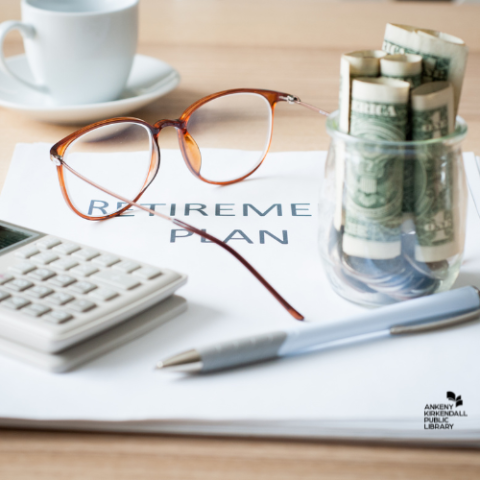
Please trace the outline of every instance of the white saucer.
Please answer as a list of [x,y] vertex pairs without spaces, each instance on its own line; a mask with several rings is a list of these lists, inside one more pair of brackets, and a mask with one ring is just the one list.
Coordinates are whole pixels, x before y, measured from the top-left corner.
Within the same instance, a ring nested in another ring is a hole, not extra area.
[[[120,99],[108,102],[83,105],[55,105],[49,97],[34,91],[16,82],[0,70],[0,106],[20,111],[38,120],[55,123],[70,124],[88,123],[117,116],[124,116],[131,112],[136,110],[171,91],[178,85],[180,78],[178,72],[165,62],[154,58],[142,55],[135,55],[133,66],[125,89]],[[33,80],[25,55],[11,56],[7,61],[11,69],[23,78]]]

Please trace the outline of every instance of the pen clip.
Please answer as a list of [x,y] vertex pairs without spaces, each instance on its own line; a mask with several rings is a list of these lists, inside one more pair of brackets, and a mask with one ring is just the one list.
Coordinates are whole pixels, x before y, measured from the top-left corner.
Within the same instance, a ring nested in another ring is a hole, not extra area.
[[390,335],[395,335],[410,334],[421,333],[452,327],[478,319],[480,316],[480,308],[471,312],[464,314],[452,317],[439,321],[434,321],[422,324],[390,327]]

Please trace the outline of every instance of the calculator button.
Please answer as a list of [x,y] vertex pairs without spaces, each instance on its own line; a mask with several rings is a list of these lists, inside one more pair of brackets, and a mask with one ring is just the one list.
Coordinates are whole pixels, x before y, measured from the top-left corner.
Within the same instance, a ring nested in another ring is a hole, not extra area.
[[114,265],[112,269],[117,270],[124,273],[130,273],[140,268],[141,265],[135,262],[129,261],[121,261],[121,262]]
[[42,265],[46,265],[58,259],[58,255],[57,255],[52,252],[48,251],[48,252],[41,253],[31,257],[31,261]]
[[61,259],[56,261],[51,264],[51,266],[65,271],[70,269],[78,265],[78,262],[70,258],[63,258]]
[[25,292],[28,296],[35,298],[42,298],[53,293],[54,290],[48,287],[40,285],[38,285],[30,289]]
[[38,317],[50,311],[51,310],[50,308],[43,305],[37,304],[31,304],[22,310],[22,312],[35,317]]
[[77,251],[73,254],[73,257],[77,258],[84,261],[88,261],[100,255],[101,254],[97,251],[92,249],[86,248],[82,248],[81,250]]
[[80,246],[76,244],[72,243],[65,243],[58,246],[53,249],[54,251],[65,255],[69,255],[76,251],[80,250]]
[[9,293],[2,291],[0,291],[0,301],[2,301],[11,296]]
[[77,312],[86,312],[96,307],[95,303],[88,300],[82,299],[78,299],[68,304],[67,305],[68,308]]
[[14,279],[14,276],[8,273],[0,273],[0,285],[2,285]]
[[45,237],[36,243],[37,246],[43,249],[49,249],[54,247],[60,244],[61,242],[58,238],[52,237]]
[[52,271],[45,268],[40,268],[28,274],[28,276],[33,279],[43,281],[55,276],[55,272]]
[[162,274],[162,271],[156,268],[152,267],[143,267],[140,269],[135,271],[133,274],[138,277],[143,279],[148,280],[155,278]]
[[63,305],[75,299],[76,298],[67,293],[61,292],[56,292],[56,293],[52,295],[47,298],[47,301],[55,305]]
[[32,271],[36,269],[36,266],[30,262],[21,262],[12,266],[9,267],[9,270],[19,274],[25,274]]
[[85,294],[97,288],[97,285],[91,283],[86,281],[81,281],[76,283],[70,287],[70,290],[76,293]]
[[97,288],[96,290],[92,291],[91,296],[99,300],[104,301],[108,301],[118,296],[117,292],[111,289],[107,288]]
[[73,317],[70,313],[62,311],[51,311],[51,312],[43,316],[42,315],[42,320],[46,320],[52,323],[59,324],[67,321],[73,318]]
[[36,246],[29,246],[24,248],[23,248],[16,251],[15,254],[17,257],[26,259],[41,252],[39,250]]
[[137,287],[140,283],[137,279],[130,275],[116,272],[114,271],[106,270],[93,275],[92,279],[104,281],[106,283],[116,288],[127,290]]
[[17,279],[12,281],[5,285],[5,288],[16,292],[20,292],[29,288],[33,286],[33,283],[27,280],[23,279]]
[[120,258],[117,257],[113,255],[101,255],[92,260],[92,262],[100,266],[107,267],[111,266],[119,262],[120,262]]
[[92,265],[87,264],[83,264],[76,267],[71,270],[71,273],[82,276],[88,276],[99,271],[99,269]]
[[68,275],[67,275],[61,274],[63,275],[58,275],[50,280],[49,281],[50,284],[57,287],[65,287],[75,282],[76,280],[75,278]]
[[2,306],[15,310],[21,309],[23,307],[31,303],[30,302],[30,301],[20,297],[12,297],[0,303],[0,306]]

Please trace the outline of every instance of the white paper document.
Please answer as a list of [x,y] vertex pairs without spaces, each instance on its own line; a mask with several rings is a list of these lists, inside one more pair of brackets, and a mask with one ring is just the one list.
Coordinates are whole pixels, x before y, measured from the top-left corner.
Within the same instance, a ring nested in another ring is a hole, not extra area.
[[[188,311],[152,332],[65,375],[47,373],[0,356],[0,424],[114,430],[217,434],[298,436],[321,438],[363,438],[480,444],[480,323],[405,338],[384,338],[337,348],[214,374],[189,377],[152,369],[159,359],[194,347],[231,338],[294,326],[296,322],[237,260],[214,244],[208,243],[170,223],[140,210],[129,211],[121,217],[98,223],[84,220],[73,213],[62,198],[54,164],[50,161],[48,144],[22,144],[17,146],[0,200],[0,219],[190,275],[188,284],[177,292],[189,301]],[[338,297],[329,285],[320,260],[317,242],[319,193],[322,185],[325,152],[270,153],[258,171],[243,182],[222,188],[201,182],[188,171],[178,150],[163,150],[159,175],[139,201],[169,215],[181,219],[226,241],[248,259],[308,321],[328,323],[365,310]],[[456,287],[480,284],[480,221],[470,201],[465,259]],[[429,407],[443,405],[459,414],[449,417],[449,429],[429,429],[425,420]],[[99,192],[90,207],[109,209],[111,201]],[[457,407],[446,397],[447,390],[461,396],[464,404]],[[119,169],[111,175],[123,175]]]

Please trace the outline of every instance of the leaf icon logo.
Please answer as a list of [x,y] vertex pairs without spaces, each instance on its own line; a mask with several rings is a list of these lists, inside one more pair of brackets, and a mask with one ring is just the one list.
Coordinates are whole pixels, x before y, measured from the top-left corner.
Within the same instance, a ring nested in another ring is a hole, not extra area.
[[456,407],[463,405],[463,401],[461,395],[460,395],[457,397],[454,392],[448,391],[447,390],[447,395],[446,395],[448,400],[455,402]]

